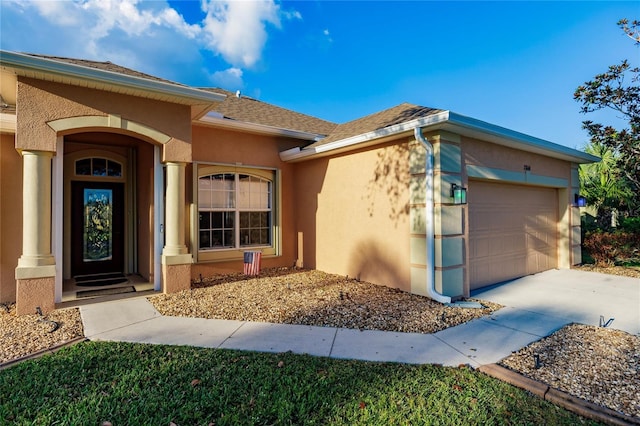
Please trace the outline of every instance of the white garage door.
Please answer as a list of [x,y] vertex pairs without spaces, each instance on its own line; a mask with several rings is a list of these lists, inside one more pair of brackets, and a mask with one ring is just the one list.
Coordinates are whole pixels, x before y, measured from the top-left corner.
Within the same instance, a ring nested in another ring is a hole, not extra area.
[[474,289],[507,280],[539,272],[557,267],[557,234],[558,198],[556,189],[475,181],[470,181],[468,189],[469,225],[470,287]]

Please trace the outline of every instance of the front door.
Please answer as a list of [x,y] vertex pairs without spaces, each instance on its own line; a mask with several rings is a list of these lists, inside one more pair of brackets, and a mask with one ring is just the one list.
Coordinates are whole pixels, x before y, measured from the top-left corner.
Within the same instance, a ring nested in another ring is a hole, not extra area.
[[124,264],[124,183],[72,181],[71,220],[71,272],[74,277],[85,275],[113,273],[122,273]]

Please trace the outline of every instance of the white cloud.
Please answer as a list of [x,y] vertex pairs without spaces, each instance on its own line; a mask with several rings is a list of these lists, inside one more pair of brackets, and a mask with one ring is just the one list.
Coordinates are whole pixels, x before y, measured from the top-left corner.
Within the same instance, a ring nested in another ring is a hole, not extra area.
[[252,67],[260,58],[262,50],[266,42],[267,36],[266,25],[270,24],[277,28],[281,26],[279,11],[279,6],[271,1],[221,1],[203,0],[203,9],[207,14],[204,23],[204,29],[209,47],[223,56],[226,61],[236,66]]
[[244,85],[242,77],[244,72],[238,68],[233,67],[226,70],[222,71],[215,72],[211,77],[212,82],[217,86],[231,91],[242,89],[244,88]]
[[[205,60],[201,52],[209,50],[232,67],[212,75],[219,81],[230,82],[237,86],[242,84],[243,68],[251,68],[261,60],[270,29],[280,29],[284,20],[303,19],[298,11],[283,11],[277,0],[242,1],[238,0],[201,0],[200,6],[206,17],[200,22],[190,23],[164,0],[2,0],[1,31],[2,48],[13,50],[99,60],[108,60],[149,73],[157,72],[156,68],[171,62],[175,63],[181,61],[201,63]],[[29,36],[25,37],[24,28],[28,28]]]

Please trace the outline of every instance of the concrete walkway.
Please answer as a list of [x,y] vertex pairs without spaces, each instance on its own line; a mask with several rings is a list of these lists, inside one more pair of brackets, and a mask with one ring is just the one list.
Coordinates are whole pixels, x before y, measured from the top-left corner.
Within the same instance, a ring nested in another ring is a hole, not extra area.
[[492,315],[432,334],[363,331],[337,328],[161,316],[146,298],[141,297],[87,305],[80,307],[86,337],[92,340],[117,341],[178,345],[271,352],[291,352],[336,358],[421,364],[429,363],[453,366],[468,364],[474,367],[494,363],[534,341],[546,336],[569,323],[576,322],[598,325],[600,315],[616,317],[611,326],[636,334],[640,333],[640,280],[576,271],[558,271],[554,270],[528,277],[478,293],[475,297],[500,303],[506,306]]

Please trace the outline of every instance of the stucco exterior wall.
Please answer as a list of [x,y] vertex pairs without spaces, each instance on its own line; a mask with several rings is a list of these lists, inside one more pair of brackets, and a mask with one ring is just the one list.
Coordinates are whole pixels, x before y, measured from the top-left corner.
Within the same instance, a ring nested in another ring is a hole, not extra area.
[[464,161],[466,166],[479,166],[488,167],[511,171],[524,173],[524,165],[530,166],[529,174],[553,177],[565,179],[569,179],[571,170],[569,162],[511,148],[471,138],[461,137],[461,148],[464,154]]
[[304,267],[312,268],[357,278],[366,281],[410,291],[409,194],[410,177],[409,162],[409,139],[404,139],[351,153],[297,163],[295,177],[296,213],[296,230],[303,240]]
[[[47,123],[51,121],[71,117],[116,115],[123,119],[146,125],[170,136],[175,139],[166,144],[162,160],[189,161],[191,154],[190,148],[191,130],[190,108],[187,106],[156,101],[108,92],[20,77],[18,81],[17,94],[19,109],[16,127],[16,148],[55,152],[56,133]],[[93,129],[83,129],[83,131],[90,131]],[[117,132],[118,128],[111,131]]]
[[[291,139],[243,133],[208,127],[193,126],[193,163],[200,162],[235,165],[249,167],[261,167],[280,170],[280,180],[276,185],[280,187],[281,193],[277,194],[281,208],[280,214],[282,238],[280,242],[281,252],[279,256],[262,258],[262,268],[292,266],[296,258],[295,212],[297,207],[294,192],[294,166],[280,161],[279,152],[295,146],[298,142]],[[201,275],[205,277],[218,273],[242,271],[243,263],[241,259],[232,261],[216,261],[208,262],[200,261],[192,266],[191,272],[193,279],[198,279]],[[193,171],[190,167],[187,171],[187,204],[194,203],[193,186]]]
[[19,153],[14,149],[14,135],[2,134],[0,138],[0,302],[16,301],[16,288],[15,271],[22,249],[22,159]]

